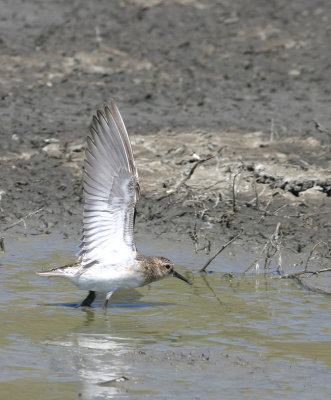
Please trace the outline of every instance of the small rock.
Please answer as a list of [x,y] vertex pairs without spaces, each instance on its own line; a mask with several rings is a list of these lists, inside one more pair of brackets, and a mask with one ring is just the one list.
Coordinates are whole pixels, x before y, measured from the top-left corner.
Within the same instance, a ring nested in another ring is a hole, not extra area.
[[306,190],[299,193],[299,197],[316,197],[314,198],[322,197],[326,197],[327,195],[327,194],[323,192],[323,188],[321,186],[317,186],[317,185],[315,186],[310,188]]
[[57,158],[61,158],[62,156],[63,155],[61,150],[60,149],[60,145],[57,143],[51,143],[42,148],[42,151],[48,155],[50,157]]
[[290,70],[288,74],[289,74],[290,77],[295,78],[300,76],[301,75],[301,71],[298,69],[294,69]]
[[55,143],[59,142],[59,140],[55,138],[47,138],[43,140],[45,143]]
[[69,152],[73,152],[78,153],[83,151],[85,147],[85,145],[81,143],[79,144],[73,144],[69,146],[68,147]]

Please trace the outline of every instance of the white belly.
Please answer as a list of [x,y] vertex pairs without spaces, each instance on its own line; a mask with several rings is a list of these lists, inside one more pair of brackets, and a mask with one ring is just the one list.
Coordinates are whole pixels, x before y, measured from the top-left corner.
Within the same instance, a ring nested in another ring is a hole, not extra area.
[[75,285],[81,289],[93,291],[103,292],[105,293],[112,292],[120,288],[125,289],[135,288],[143,285],[144,281],[143,276],[137,268],[113,266],[106,267],[99,264],[95,264],[82,273],[69,277],[69,278]]

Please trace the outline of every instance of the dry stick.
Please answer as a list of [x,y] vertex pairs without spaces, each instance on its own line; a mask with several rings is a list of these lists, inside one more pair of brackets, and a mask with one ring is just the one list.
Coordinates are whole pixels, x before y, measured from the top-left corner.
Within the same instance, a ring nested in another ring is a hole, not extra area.
[[306,271],[308,267],[308,264],[313,254],[316,249],[322,242],[321,240],[320,242],[316,243],[312,248],[307,258],[305,265],[304,271]]
[[[279,233],[280,223],[278,223],[274,232],[269,238],[268,240],[261,251],[256,259],[248,266],[244,272],[244,274],[250,270],[253,266],[257,264],[258,261],[262,258],[264,253],[266,249],[267,251],[267,255],[265,258],[265,269],[268,259],[271,262],[273,256],[277,253],[279,245],[278,242],[278,237]],[[273,244],[273,239],[275,238],[276,240],[276,251],[273,255],[269,254],[270,246],[275,247]]]
[[267,187],[266,185],[264,188],[263,187],[260,193],[258,193],[256,183],[255,181],[252,185],[255,193],[255,197],[251,200],[246,202],[248,203],[246,204],[253,204],[255,201],[256,207],[259,211],[260,209],[260,204],[259,197],[266,191]]
[[329,211],[320,211],[322,212],[306,213],[308,214],[302,213],[300,213],[296,215],[289,215],[286,217],[293,218],[301,218],[299,217],[309,218],[318,215],[328,214],[331,212]]
[[288,206],[289,205],[285,204],[283,205],[278,208],[273,212],[272,213],[271,215],[277,215],[278,212],[282,209]]
[[324,243],[326,242],[320,241],[313,246],[309,254],[305,263],[305,265],[304,270],[293,273],[284,275],[281,277],[285,279],[290,278],[296,278],[301,275],[309,274],[313,275],[317,275],[320,273],[331,271],[331,267],[324,268],[319,270],[311,271],[308,270],[308,264],[314,252],[318,246],[322,243],[326,244]]
[[[256,209],[259,210],[260,208],[259,196],[257,188],[256,181],[254,181],[253,184],[254,189],[255,193],[256,203]],[[263,188],[260,194],[261,195],[265,189],[266,188]]]
[[[318,270],[312,271],[314,270],[308,270],[308,264],[313,254],[316,249],[321,243],[326,243],[322,241],[317,243],[312,247],[312,248],[308,256],[306,261],[304,270],[294,273],[289,274],[285,274],[280,277],[283,279],[292,279],[296,281],[299,285],[308,290],[313,292],[322,294],[327,295],[331,295],[331,292],[329,292],[319,288],[315,288],[311,286],[304,282],[301,278],[302,275],[317,275],[324,272],[331,272],[331,267],[329,267]],[[277,244],[277,236],[275,238],[276,240],[276,246]]]
[[218,153],[213,155],[199,160],[194,164],[186,175],[185,175],[174,189],[164,195],[160,196],[157,200],[159,201],[165,198],[178,191],[185,183],[188,179],[190,179],[194,172],[197,167],[203,163],[215,157],[222,149],[221,149],[217,152]]
[[198,249],[198,236],[196,228],[197,228],[197,224],[196,222],[193,229],[194,230],[189,232],[189,235],[193,242],[195,247],[195,253],[197,253]]
[[0,237],[0,251],[5,252],[4,237]]
[[268,209],[272,201],[272,198],[270,198],[263,212],[263,216],[262,214],[259,220],[258,223],[259,224],[268,214]]
[[238,234],[230,240],[217,251],[204,265],[199,271],[200,272],[205,272],[206,269],[211,262],[227,247],[239,237],[240,237],[242,233]]
[[233,198],[232,205],[233,212],[237,211],[236,210],[236,199],[235,184],[235,180],[238,175],[240,175],[240,172],[238,172],[238,173],[234,175],[232,185],[232,194]]
[[265,259],[264,266],[264,270],[269,269],[271,263],[274,256],[276,255],[280,248],[279,231],[281,223],[279,222],[276,227],[275,231],[271,237],[268,244],[267,249],[267,253]]
[[193,166],[190,170],[186,177],[185,175],[177,187],[176,190],[184,184],[193,174],[196,168],[203,163],[217,156],[216,155],[216,154],[199,160]]
[[210,240],[205,237],[204,238],[207,243],[205,246],[198,248],[197,247],[197,252],[204,250],[209,253],[210,253],[211,244]]
[[327,268],[325,268],[320,270],[314,271],[309,271],[305,270],[294,273],[281,276],[282,279],[292,279],[296,281],[299,285],[308,290],[317,293],[331,296],[331,292],[326,291],[322,289],[313,287],[309,285],[302,280],[300,276],[306,274],[317,275],[324,272],[329,272],[331,271],[331,267]]
[[319,270],[313,271],[312,269],[311,271],[307,270],[303,270],[295,273],[283,275],[282,278],[282,279],[286,279],[295,278],[302,275],[309,274],[313,275],[317,275],[324,272],[329,272],[331,271],[331,267],[327,267]]
[[244,274],[250,270],[253,266],[257,264],[257,262],[261,259],[264,252],[267,247],[268,243],[268,241],[264,246],[263,248],[256,259],[248,266],[244,272]]
[[31,212],[25,216],[19,219],[19,220],[4,228],[3,231],[6,231],[22,222],[25,224],[25,219],[40,212],[45,208],[43,207],[39,209],[32,212]]
[[326,134],[331,136],[331,132],[324,127],[319,121],[315,120],[312,121],[315,123],[315,128],[319,131]]

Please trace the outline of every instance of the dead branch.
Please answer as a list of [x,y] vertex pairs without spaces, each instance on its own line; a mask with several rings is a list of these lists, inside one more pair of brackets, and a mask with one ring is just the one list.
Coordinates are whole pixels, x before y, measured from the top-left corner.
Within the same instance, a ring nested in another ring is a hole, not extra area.
[[177,187],[176,190],[184,184],[185,184],[186,181],[190,179],[197,167],[203,163],[217,156],[216,155],[215,153],[214,155],[198,160],[192,167],[189,172],[185,175],[184,176]]
[[209,254],[210,252],[211,247],[211,243],[209,239],[205,237],[204,238],[204,239],[206,243],[205,245],[202,245],[202,247],[197,248],[197,252],[204,251],[205,251],[205,253]]
[[[317,275],[318,275],[325,272],[331,272],[331,267],[326,267],[328,268],[323,268],[319,270],[308,270],[306,269],[295,273],[287,274],[281,276],[282,279],[292,279],[296,281],[300,286],[310,291],[321,294],[327,295],[331,295],[331,292],[326,291],[322,289],[311,286],[302,280],[302,277],[310,275],[310,276]],[[319,243],[312,247],[313,248],[308,257],[308,262],[311,256],[311,255],[320,243]]]
[[254,190],[255,196],[252,200],[248,201],[247,204],[253,204],[255,201],[255,206],[257,210],[260,210],[260,204],[259,197],[264,193],[267,188],[268,187],[263,187],[260,193],[258,193],[256,182],[257,181],[253,181],[252,185]]
[[321,243],[327,244],[325,242],[321,241],[320,241],[313,246],[306,260],[303,270],[294,273],[281,275],[283,279],[294,279],[300,277],[298,276],[307,275],[317,275],[324,272],[328,272],[331,271],[331,267],[324,268],[319,270],[308,270],[308,264],[314,252]]
[[[280,253],[281,244],[280,237],[280,226],[281,226],[280,222],[279,222],[276,227],[275,231],[274,232],[269,238],[258,256],[246,269],[244,273],[248,272],[252,267],[256,266],[259,261],[263,258],[264,258],[264,269],[268,269],[269,268],[273,258],[274,258],[277,253]],[[281,263],[279,260],[279,268],[281,268]]]
[[272,199],[270,198],[264,210],[263,209],[263,214],[260,218],[258,222],[258,224],[265,219],[265,218],[268,214],[268,209],[272,201]]
[[9,225],[2,230],[5,231],[6,231],[19,224],[22,223],[24,224],[26,230],[26,226],[25,221],[27,218],[40,212],[45,208],[43,207],[41,207],[41,208],[32,212],[31,212],[25,216],[21,218],[15,222]]
[[232,183],[232,208],[234,213],[236,210],[236,193],[235,184],[235,180],[238,175],[240,175],[240,172],[238,172],[234,175]]
[[307,258],[305,265],[304,271],[306,271],[308,267],[308,264],[313,254],[316,249],[322,242],[321,240],[320,242],[316,243],[312,248]]
[[242,232],[235,236],[219,249],[204,265],[199,271],[200,272],[205,272],[208,266],[221,252],[233,242],[241,236]]
[[162,218],[162,221],[165,221],[172,220],[172,219],[184,216],[187,212],[185,211],[183,211],[179,213],[174,215],[166,216]]
[[216,154],[197,160],[187,173],[184,173],[182,178],[179,182],[174,188],[164,195],[160,196],[157,200],[159,201],[175,193],[176,192],[191,178],[197,167],[213,158],[214,158],[221,152],[223,148],[220,148],[217,152]]
[[[189,237],[191,238],[194,244],[195,249],[194,250],[196,254],[201,251],[203,251],[207,252],[207,255],[210,251],[211,243],[209,239],[208,238],[204,236],[201,238],[200,234],[198,232],[197,227],[197,223],[195,223],[193,229],[188,232]],[[201,247],[199,247],[199,243],[203,240],[206,243],[201,245],[203,246]]]
[[276,209],[275,211],[271,212],[268,211],[269,206],[271,205],[272,199],[270,199],[267,204],[267,205],[263,211],[263,215],[260,218],[258,222],[258,224],[265,219],[266,216],[273,216],[278,215],[278,212],[282,209],[288,206],[289,205],[285,204]]
[[193,231],[189,231],[188,233],[194,244],[195,249],[195,253],[199,252],[198,251],[198,239],[197,228],[196,230],[197,226],[197,223],[195,223],[194,226]]
[[282,278],[285,279],[295,278],[300,276],[303,275],[319,275],[320,273],[329,272],[331,271],[331,267],[327,267],[319,270],[304,270],[294,273],[282,275]]
[[302,217],[307,219],[308,218],[313,217],[319,215],[328,214],[331,212],[329,211],[321,211],[319,212],[310,213],[304,214],[306,213],[301,213],[289,215],[286,217],[291,218],[300,218]]
[[328,267],[317,270],[312,270],[308,269],[309,262],[312,257],[314,252],[320,244],[326,242],[319,242],[314,245],[311,250],[306,260],[303,270],[294,273],[286,274],[282,273],[280,245],[280,223],[278,223],[275,231],[268,240],[258,257],[256,258],[244,272],[245,273],[251,269],[255,265],[256,265],[261,258],[265,257],[264,265],[264,269],[269,268],[271,262],[275,255],[279,252],[278,270],[280,270],[282,279],[292,279],[296,281],[301,286],[308,290],[318,293],[322,294],[331,295],[331,292],[329,292],[319,288],[315,288],[309,285],[302,280],[301,278],[315,275],[316,276],[322,273],[331,272],[331,267]]
[[324,133],[330,136],[331,136],[331,132],[322,125],[319,121],[315,120],[313,120],[313,121],[315,125],[315,127],[319,132]]
[[264,270],[269,269],[271,262],[273,258],[280,250],[281,243],[280,240],[280,234],[279,230],[281,225],[279,222],[276,227],[275,231],[271,238],[267,247],[267,253],[265,259],[264,266]]

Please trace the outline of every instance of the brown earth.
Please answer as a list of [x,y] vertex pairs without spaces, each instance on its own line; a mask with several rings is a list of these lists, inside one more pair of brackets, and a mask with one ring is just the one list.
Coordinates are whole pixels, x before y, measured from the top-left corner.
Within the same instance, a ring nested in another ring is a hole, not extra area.
[[[258,252],[280,222],[283,244],[294,252],[307,253],[319,240],[324,242],[316,250],[316,256],[325,264],[330,256],[330,202],[331,186],[330,167],[331,127],[330,118],[331,60],[330,56],[331,4],[326,0],[312,2],[307,0],[270,2],[262,1],[137,0],[117,1],[101,0],[94,2],[84,0],[47,2],[42,1],[2,0],[0,20],[0,107],[1,229],[5,238],[8,233],[38,234],[59,232],[76,237],[81,231],[82,199],[81,172],[87,128],[93,112],[111,97],[117,101],[131,137],[141,181],[142,197],[138,205],[137,229],[178,239],[190,237],[198,248],[218,247],[242,230],[241,244]],[[14,224],[21,218],[27,216],[20,224]]]

